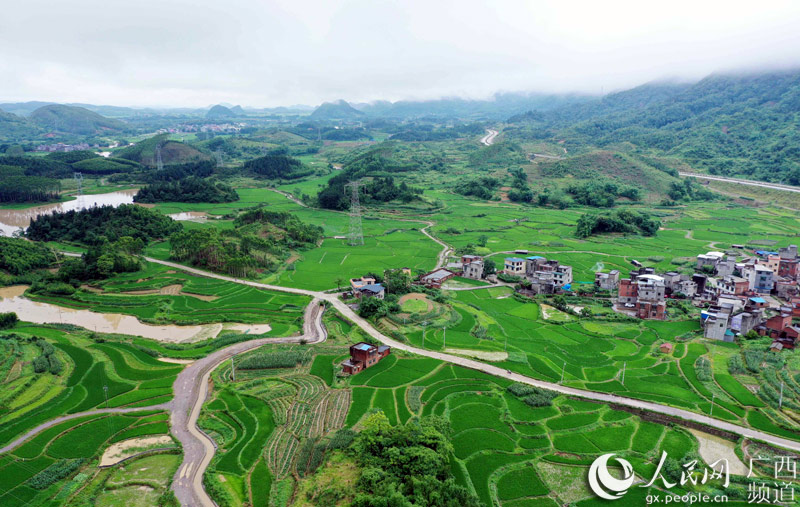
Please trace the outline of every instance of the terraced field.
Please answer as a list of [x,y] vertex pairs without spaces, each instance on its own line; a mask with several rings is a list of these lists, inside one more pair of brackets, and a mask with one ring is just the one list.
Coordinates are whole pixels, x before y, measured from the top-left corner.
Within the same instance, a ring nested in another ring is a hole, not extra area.
[[[5,445],[32,428],[62,415],[76,413],[100,407],[130,407],[151,406],[169,401],[172,397],[172,384],[183,367],[162,362],[130,344],[121,342],[96,342],[87,338],[83,332],[68,332],[50,328],[30,325],[14,328],[15,341],[21,342],[28,337],[35,336],[45,338],[52,344],[65,365],[64,371],[56,377],[50,373],[35,374],[30,364],[22,365],[20,376],[3,385],[4,405],[1,413],[0,445]],[[46,389],[41,388],[41,379],[48,381]]]
[[[604,405],[558,397],[553,406],[531,407],[507,389],[512,382],[432,360],[395,357],[352,377],[353,399],[346,424],[355,425],[371,409],[382,409],[393,424],[404,424],[411,416],[440,415],[450,420],[454,450],[453,472],[458,482],[474,491],[485,505],[556,505],[590,498],[591,494],[585,487],[579,491],[572,491],[573,484],[558,484],[563,474],[585,477],[588,466],[595,457],[605,452],[616,452],[628,459],[640,474],[652,473],[661,449],[666,449],[677,460],[696,452],[696,440],[687,432],[644,421],[628,413],[613,410]],[[648,490],[644,488],[625,497],[642,497]]]
[[[273,484],[278,484],[277,488],[293,487],[292,474],[300,473],[297,461],[303,446],[313,446],[343,426],[350,402],[351,392],[347,389],[331,389],[328,384],[333,382],[332,359],[341,355],[346,349],[328,346],[322,348],[310,366],[294,368],[237,371],[237,382],[233,381],[229,365],[223,365],[214,373],[222,387],[215,391],[213,400],[205,406],[198,424],[219,443],[220,448],[206,477],[236,503],[274,496]],[[312,365],[330,364],[322,373],[326,380],[308,371],[321,370]],[[241,477],[250,479],[242,482]]]
[[[735,377],[728,373],[728,358],[740,349],[736,344],[710,344],[698,334],[699,324],[695,321],[606,321],[572,316],[548,306],[521,302],[509,296],[512,289],[494,288],[485,290],[452,292],[453,301],[450,319],[441,318],[425,330],[424,349],[441,351],[445,349],[445,327],[447,348],[468,356],[474,351],[474,356],[493,362],[508,370],[551,382],[563,381],[564,385],[670,405],[746,425],[781,436],[798,432],[798,426],[784,416],[764,411],[765,401],[751,392]],[[409,325],[400,329],[412,345],[422,348],[422,328]],[[716,371],[713,377],[698,379],[696,364],[701,356]],[[662,354],[657,347],[665,342],[677,343],[675,351],[669,355]],[[678,343],[676,337],[697,336],[688,343]],[[781,383],[775,380],[773,389],[777,394]],[[368,371],[360,375],[370,376],[377,374]],[[791,387],[795,384],[786,380],[784,384]],[[373,385],[368,382],[358,381],[360,385]]]
[[[107,446],[116,442],[143,435],[168,435],[168,413],[154,411],[121,415],[88,416],[64,422],[41,433],[0,459],[0,504],[11,506],[50,504],[63,506],[68,500],[76,505],[81,505],[81,492],[74,496],[92,477],[104,473],[95,467],[89,467],[69,481],[61,480],[83,468],[100,455]],[[92,493],[97,493],[97,488],[90,488]],[[175,467],[179,457],[175,456]]]

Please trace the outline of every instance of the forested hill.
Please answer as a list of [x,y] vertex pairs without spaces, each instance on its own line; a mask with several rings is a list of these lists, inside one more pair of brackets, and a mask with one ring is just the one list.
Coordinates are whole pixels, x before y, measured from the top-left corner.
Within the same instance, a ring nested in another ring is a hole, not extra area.
[[85,135],[90,135],[105,131],[120,131],[125,128],[125,124],[118,120],[106,118],[97,113],[81,107],[63,105],[59,104],[51,104],[39,108],[32,112],[29,118],[29,122],[46,129],[61,132]]
[[562,108],[548,112],[532,112],[511,117],[507,136],[519,139],[564,139],[568,148],[583,149],[588,145],[602,147],[627,142],[642,150],[679,157],[694,167],[716,174],[738,176],[800,185],[800,70],[742,75],[712,75],[692,85],[670,84],[651,84],[608,96],[590,103]]

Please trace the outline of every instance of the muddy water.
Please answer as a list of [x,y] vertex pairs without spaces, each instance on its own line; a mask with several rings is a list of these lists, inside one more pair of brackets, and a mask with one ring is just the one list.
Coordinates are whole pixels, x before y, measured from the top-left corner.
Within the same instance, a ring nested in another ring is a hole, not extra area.
[[[188,326],[166,325],[152,325],[143,323],[133,316],[109,313],[99,313],[86,310],[78,310],[30,300],[22,296],[28,286],[0,287],[0,312],[15,312],[21,320],[40,324],[49,323],[60,323],[71,324],[102,333],[115,333],[146,337],[164,342],[189,342],[216,337],[223,329],[223,324],[213,324]],[[227,324],[224,329],[252,334],[261,334],[270,330],[270,325]]]
[[167,215],[177,221],[195,221],[202,222],[207,219],[207,212],[187,211],[189,212],[183,212],[171,214]]
[[32,218],[40,215],[52,213],[56,211],[65,211],[85,209],[94,206],[110,205],[115,206],[132,203],[137,190],[123,190],[110,193],[80,196],[73,200],[65,202],[44,205],[21,209],[0,209],[0,235],[9,236],[21,228],[27,228]]

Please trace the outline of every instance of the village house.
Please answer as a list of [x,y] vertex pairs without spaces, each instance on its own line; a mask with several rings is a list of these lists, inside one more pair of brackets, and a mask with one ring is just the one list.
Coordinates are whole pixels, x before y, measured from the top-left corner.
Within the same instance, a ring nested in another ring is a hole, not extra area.
[[505,274],[521,277],[525,275],[526,267],[526,259],[517,257],[510,257],[504,259],[504,268],[503,270]]
[[342,363],[343,372],[351,375],[356,374],[363,370],[372,366],[391,353],[390,347],[384,345],[376,346],[363,342],[350,346],[350,358],[346,360]]
[[728,329],[728,323],[732,309],[730,305],[721,305],[719,306],[713,306],[703,313],[703,321],[704,337],[711,339],[729,342],[734,341],[734,333]]
[[653,269],[645,267],[645,274],[639,274],[633,278],[628,278],[620,280],[617,302],[617,308],[621,311],[633,314],[642,319],[650,319],[663,320],[666,315],[666,299],[664,282],[662,277],[649,273]]
[[661,353],[668,354],[672,354],[674,347],[672,343],[664,343],[660,345],[659,349]]
[[352,290],[354,294],[362,287],[376,283],[376,278],[367,276],[363,276],[359,278],[354,278],[350,279],[350,285]]
[[607,273],[605,272],[595,272],[595,285],[598,289],[610,291],[617,289],[619,282],[619,270],[612,270]]
[[378,299],[384,299],[385,295],[385,288],[380,283],[375,283],[362,286],[356,290],[355,295],[359,298],[370,297],[374,297]]
[[440,288],[444,282],[454,277],[455,273],[449,270],[443,268],[439,268],[429,273],[423,275],[419,278],[422,284],[429,288]]
[[717,286],[720,294],[743,295],[749,290],[749,283],[747,279],[732,275],[727,275],[720,281],[719,281]]
[[525,259],[525,277],[531,284],[531,290],[538,294],[552,294],[557,290],[567,285],[572,283],[572,266],[564,265],[555,260],[549,260],[540,256],[531,256]]
[[708,266],[712,268],[716,268],[717,264],[721,261],[725,254],[721,252],[709,252],[705,254],[701,254],[697,256],[696,268],[699,270],[704,267]]
[[483,278],[484,262],[482,257],[474,255],[463,255],[461,259],[461,271],[463,277],[473,279],[479,280]]

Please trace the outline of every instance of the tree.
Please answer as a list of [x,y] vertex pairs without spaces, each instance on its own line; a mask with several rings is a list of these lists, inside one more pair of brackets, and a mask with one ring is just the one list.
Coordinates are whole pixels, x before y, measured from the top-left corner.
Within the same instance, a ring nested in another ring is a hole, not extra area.
[[387,291],[392,294],[405,294],[411,291],[412,278],[411,278],[410,274],[405,273],[402,269],[393,269],[384,271],[384,278],[383,283]]
[[483,276],[485,278],[489,275],[496,273],[496,265],[494,260],[488,258],[484,259],[484,263]]

